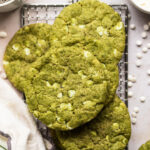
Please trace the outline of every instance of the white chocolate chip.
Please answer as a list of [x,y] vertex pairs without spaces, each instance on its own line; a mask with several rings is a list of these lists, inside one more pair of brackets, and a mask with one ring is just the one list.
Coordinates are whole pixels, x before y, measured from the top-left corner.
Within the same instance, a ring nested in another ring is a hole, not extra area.
[[148,49],[150,49],[150,43],[148,43],[147,46]]
[[136,57],[139,59],[143,58],[142,57],[142,54],[141,53],[137,53]]
[[131,120],[132,124],[136,124],[136,118],[132,118]]
[[76,93],[75,90],[70,90],[68,91],[69,97],[73,97],[75,94]]
[[136,78],[137,77],[133,76],[132,81],[134,84],[136,82]]
[[137,60],[136,62],[136,66],[139,67],[141,67],[142,63],[140,60]]
[[24,50],[26,55],[30,55],[30,49],[29,48],[25,48]]
[[72,130],[74,128],[70,127],[68,124],[66,125],[67,129]]
[[140,100],[143,104],[144,103],[146,99],[143,95],[142,97],[141,95]]
[[113,49],[115,50],[113,52],[115,57],[117,57],[118,52],[117,49]]
[[48,150],[52,149],[52,145],[48,140],[44,139],[44,142],[47,149]]
[[56,89],[60,88],[60,84],[56,83],[55,83],[51,86],[55,89]]
[[147,31],[149,30],[149,25],[147,24],[144,25],[144,30]]
[[0,31],[0,38],[6,38],[7,37],[7,33],[4,31]]
[[103,34],[108,35],[107,29],[105,29],[101,26],[97,28],[97,32],[98,32],[100,36],[103,36]]
[[79,25],[79,28],[83,29],[84,27],[85,29],[85,25]]
[[87,58],[92,56],[92,54],[88,51],[84,51],[84,57],[86,57]]
[[128,93],[128,97],[132,97],[133,96],[133,92],[129,91]]
[[117,30],[121,30],[123,26],[123,22],[119,22],[119,24],[118,22],[115,28]]
[[12,50],[18,51],[19,49],[19,44],[13,44],[12,48],[14,49]]
[[136,28],[135,24],[131,24],[130,27],[131,30],[135,30]]
[[47,80],[46,82],[46,86],[49,87],[51,86],[49,82]]
[[134,111],[135,113],[139,113],[139,108],[138,107],[134,107]]
[[62,93],[58,93],[57,97],[60,98],[64,97],[63,96],[63,94]]
[[128,80],[131,81],[132,81],[133,77],[132,75],[128,75]]
[[1,73],[0,77],[1,76],[2,77],[0,78],[7,79],[7,75],[5,73]]
[[64,109],[71,110],[73,109],[71,103],[65,104],[66,103],[61,103],[60,105],[60,109],[66,110]]
[[128,81],[130,81],[134,83],[136,82],[136,77],[132,75],[129,75],[128,77]]
[[137,39],[136,44],[139,48],[140,47],[142,46],[142,41],[138,40]]
[[150,77],[150,70],[148,70],[147,73]]
[[138,115],[134,112],[132,112],[131,116],[134,118],[138,117],[136,116]]
[[145,46],[142,50],[143,53],[147,53],[148,51],[148,50]]
[[141,37],[144,39],[148,38],[147,37],[147,33],[146,32],[142,32]]
[[3,65],[8,65],[10,63],[7,61],[3,60]]
[[128,19],[131,19],[131,14],[129,12],[128,17]]
[[83,75],[81,77],[82,79],[86,79],[87,76]]
[[133,85],[133,83],[132,82],[128,82],[128,86],[130,89]]

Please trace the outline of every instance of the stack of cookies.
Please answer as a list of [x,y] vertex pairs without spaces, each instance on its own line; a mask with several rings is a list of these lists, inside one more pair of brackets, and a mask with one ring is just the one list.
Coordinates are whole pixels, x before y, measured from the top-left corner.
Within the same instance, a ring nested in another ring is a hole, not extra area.
[[24,27],[17,32],[9,43],[5,52],[3,64],[8,78],[14,86],[25,94],[26,100],[29,110],[32,114],[49,128],[53,130],[53,134],[57,140],[57,143],[60,148],[66,150],[124,150],[130,137],[131,131],[131,126],[129,114],[125,104],[116,95],[116,90],[118,86],[119,79],[118,64],[123,54],[125,46],[125,32],[124,25],[118,13],[113,10],[110,6],[96,0],[82,0],[63,9],[52,26],[45,24],[33,24]]

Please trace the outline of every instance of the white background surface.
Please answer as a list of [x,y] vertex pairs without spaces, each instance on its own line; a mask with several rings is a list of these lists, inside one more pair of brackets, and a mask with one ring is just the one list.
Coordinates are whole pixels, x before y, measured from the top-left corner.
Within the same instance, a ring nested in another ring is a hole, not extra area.
[[[142,48],[137,48],[135,44],[136,40],[141,40],[143,41],[143,48],[149,41],[150,43],[150,31],[146,33],[148,33],[148,37],[146,40],[142,40],[141,36],[141,34],[143,31],[143,25],[149,22],[150,20],[150,15],[147,15],[142,13],[135,8],[126,0],[111,0],[112,3],[115,4],[123,3],[128,5],[129,6],[129,10],[132,17],[129,23],[133,23],[136,25],[136,29],[137,30],[133,31],[129,29],[129,50],[128,48],[129,54],[129,74],[135,75],[137,79],[137,82],[128,90],[133,92],[133,97],[129,99],[129,113],[133,112],[133,107],[138,106],[140,110],[137,116],[137,124],[132,126],[132,135],[129,144],[129,150],[138,150],[139,146],[145,142],[150,139],[150,87],[148,84],[148,80],[150,80],[150,76],[147,75],[147,70],[150,69],[150,50],[147,54],[142,53]],[[3,30],[7,32],[8,33],[8,37],[4,39],[0,39],[0,65],[2,68],[2,60],[4,51],[6,46],[8,42],[15,32],[19,29],[20,25],[20,14],[19,10],[16,10],[10,13],[0,14],[0,31]],[[141,52],[143,56],[141,60],[143,65],[139,68],[138,69],[135,65],[136,59],[137,61],[136,54],[137,52]],[[43,3],[51,3],[55,1],[53,0],[26,0],[26,3],[36,2],[36,5],[38,2]],[[142,104],[139,100],[140,95],[141,96],[145,96],[146,98],[146,102]],[[108,0],[104,0],[102,1],[109,2],[109,0]]]

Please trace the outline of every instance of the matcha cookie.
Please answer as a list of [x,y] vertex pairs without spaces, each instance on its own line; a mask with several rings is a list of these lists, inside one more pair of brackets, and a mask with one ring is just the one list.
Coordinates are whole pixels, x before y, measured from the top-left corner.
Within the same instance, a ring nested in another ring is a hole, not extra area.
[[150,141],[148,141],[140,147],[139,150],[150,150]]
[[104,3],[100,2],[97,0],[80,0],[80,1],[69,6],[63,9],[59,16],[56,19],[52,28],[53,28],[51,39],[53,47],[54,46],[74,46],[81,47],[85,50],[90,51],[95,56],[96,56],[99,61],[105,64],[112,64],[110,63],[118,64],[121,58],[124,51],[125,45],[125,30],[124,25],[119,14],[111,7]]
[[38,72],[32,81],[31,85],[27,86],[25,91],[26,99],[29,109],[34,115],[37,118],[45,124],[50,128],[60,130],[70,130],[75,128],[89,121],[97,116],[107,102],[108,98],[107,99],[108,89],[106,78],[107,71],[104,64],[100,63],[90,52],[79,49],[67,47],[56,49],[52,49],[44,56],[38,61],[34,63],[34,67]]
[[55,133],[59,142],[59,147],[60,145],[63,150],[124,150],[128,143],[128,141],[130,137],[131,131],[131,126],[129,114],[125,104],[116,96],[113,102],[112,102],[105,108],[102,111],[95,119],[81,127],[71,131],[61,132],[63,131],[56,131]]
[[52,32],[51,39],[52,46],[56,47],[60,47],[67,46],[81,48],[92,53],[101,63],[105,64],[108,71],[109,71],[108,80],[110,81],[109,90],[109,101],[111,101],[115,95],[118,84],[118,63],[122,56],[124,50],[125,44],[125,30],[124,25],[118,13],[114,11],[114,9],[104,3],[100,2],[96,0],[80,0],[80,1],[69,6],[63,9],[59,16],[56,19],[54,23]]
[[51,26],[47,24],[41,23],[37,23],[39,24],[33,24],[26,26],[22,28],[15,34],[10,42],[9,42],[5,53],[3,62],[4,68],[9,79],[15,87],[21,91],[24,91],[23,88],[27,83],[26,84],[28,78],[30,81],[32,77],[37,73],[35,69],[30,67],[33,62],[34,62],[40,57],[45,54],[45,52],[49,49],[50,45],[49,38],[50,38]]

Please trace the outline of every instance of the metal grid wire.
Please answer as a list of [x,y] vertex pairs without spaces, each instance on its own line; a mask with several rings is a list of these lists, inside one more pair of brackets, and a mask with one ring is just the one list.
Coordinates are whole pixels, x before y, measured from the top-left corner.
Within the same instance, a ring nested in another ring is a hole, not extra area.
[[[70,0],[69,3],[66,3],[67,0],[63,0],[62,3],[63,4],[56,4],[54,1],[54,5],[24,5],[21,10],[21,26],[22,26],[35,23],[44,23],[53,24],[53,23],[55,19],[59,14],[63,8],[67,6],[67,5],[75,2],[79,0]],[[127,37],[126,40],[126,46],[125,51],[123,57],[120,62],[118,66],[119,66],[119,75],[120,79],[119,82],[119,86],[117,90],[117,94],[128,106],[127,99],[128,89],[127,85],[128,73],[128,49],[127,51],[128,43],[128,39]],[[126,35],[126,37],[128,36],[128,7],[125,5],[111,5],[120,15],[125,25]],[[48,150],[56,150],[56,148],[53,142],[49,131],[47,127],[40,122],[41,121],[36,120],[38,127],[44,138],[48,140],[52,145]]]

